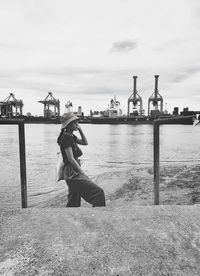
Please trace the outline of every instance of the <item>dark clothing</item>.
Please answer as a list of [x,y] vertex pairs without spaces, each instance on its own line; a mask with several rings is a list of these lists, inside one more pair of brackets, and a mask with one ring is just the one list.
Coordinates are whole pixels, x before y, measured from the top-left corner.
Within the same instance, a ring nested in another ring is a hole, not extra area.
[[71,147],[73,152],[74,158],[77,160],[82,154],[82,152],[80,148],[78,147],[76,142],[77,138],[75,135],[71,135],[67,133],[63,133],[60,139],[60,147],[63,158],[63,161],[66,166],[69,162],[66,155],[65,150],[66,148]]
[[80,160],[77,158],[80,157],[82,155],[82,151],[81,150],[78,146],[76,142],[77,138],[75,135],[71,135],[67,133],[63,132],[63,133],[59,138],[59,142],[61,153],[62,153],[63,161],[65,165],[64,170],[64,176],[65,180],[71,179],[76,176],[79,175],[79,172],[75,171],[75,169],[73,168],[68,160],[65,150],[66,148],[71,147],[72,149],[73,155],[76,161],[80,164]]
[[68,160],[66,154],[65,149],[71,146],[74,158],[80,164],[78,158],[82,155],[82,151],[80,149],[77,145],[76,140],[77,142],[77,138],[75,135],[71,135],[64,132],[59,135],[58,141],[59,146],[60,144],[60,149],[63,157],[63,161],[65,165],[64,172],[64,177],[68,186],[69,190],[68,197],[68,202],[66,207],[80,207],[81,203],[81,197],[86,201],[94,206],[92,207],[104,206],[106,205],[105,201],[105,197],[103,189],[91,181],[88,177],[81,173],[74,170],[74,169]]
[[103,189],[98,186],[89,179],[85,177],[81,179],[82,178],[77,178],[76,180],[76,177],[72,179],[67,181],[67,184],[69,188],[68,201],[66,208],[67,207],[80,207],[81,205],[81,197],[86,201],[91,204],[92,204],[93,207],[105,206],[105,197]]

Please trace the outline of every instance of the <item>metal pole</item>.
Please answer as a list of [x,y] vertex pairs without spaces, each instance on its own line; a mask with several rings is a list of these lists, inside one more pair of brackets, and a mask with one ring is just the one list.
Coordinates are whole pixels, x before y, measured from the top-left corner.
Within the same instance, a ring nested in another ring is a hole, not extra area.
[[129,118],[129,107],[130,103],[128,99],[128,108],[127,115]]
[[133,90],[134,94],[134,101],[136,98],[136,92],[137,94],[136,86],[137,76],[133,76],[134,84]]
[[19,133],[19,143],[20,161],[20,168],[21,186],[21,194],[22,208],[27,208],[27,188],[26,171],[26,161],[25,144],[25,137],[24,122],[20,122],[18,125]]
[[153,131],[154,149],[154,205],[159,205],[159,190],[160,174],[159,161],[160,157],[159,150],[159,122],[153,122]]
[[155,75],[154,78],[155,76],[155,93],[157,99],[158,85],[158,81],[159,75]]
[[58,104],[58,117],[60,117],[60,101]]

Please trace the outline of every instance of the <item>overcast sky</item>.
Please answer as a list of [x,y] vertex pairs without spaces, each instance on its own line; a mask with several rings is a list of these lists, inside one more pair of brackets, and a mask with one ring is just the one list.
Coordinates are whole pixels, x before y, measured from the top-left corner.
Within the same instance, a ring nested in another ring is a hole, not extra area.
[[123,113],[127,113],[127,100],[133,91],[133,75],[137,75],[137,91],[143,99],[144,108],[147,112],[147,103],[148,99],[154,91],[154,75],[159,74],[159,91],[167,105],[167,109],[171,112],[174,106],[188,107],[192,110],[200,110],[200,96],[199,92],[200,84],[200,0],[16,0],[0,0],[0,101],[4,100],[11,92],[15,94],[16,98],[24,100],[24,115],[29,111],[34,115],[43,115],[43,105],[37,102],[44,99],[50,90],[61,102],[61,114],[64,110],[64,105],[68,100],[72,101],[75,112],[80,104],[86,114],[91,110],[105,110],[114,94],[121,103]]

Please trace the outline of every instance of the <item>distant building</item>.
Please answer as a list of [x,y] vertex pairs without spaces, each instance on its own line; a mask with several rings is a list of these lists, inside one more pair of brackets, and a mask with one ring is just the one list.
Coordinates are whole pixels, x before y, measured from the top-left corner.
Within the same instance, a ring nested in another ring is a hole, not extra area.
[[167,105],[167,103],[165,103],[165,109],[163,113],[166,114],[168,114]]
[[183,108],[183,111],[179,113],[182,114],[180,115],[186,116],[198,114],[197,113],[196,111],[189,111],[189,109],[190,108],[187,107]]
[[174,115],[179,115],[179,108],[178,107],[174,107],[173,114]]
[[115,95],[114,98],[110,100],[110,104],[109,104],[107,109],[103,111],[94,111],[90,110],[90,116],[93,117],[115,117],[122,116],[122,110],[120,108],[120,102],[116,100],[116,99]]
[[81,116],[82,114],[82,107],[80,106],[78,106],[78,115]]
[[93,111],[95,112],[91,112],[93,113],[92,116],[93,117],[101,117],[102,115],[102,111]]
[[71,101],[70,100],[66,102],[68,103],[65,104],[65,110],[66,114],[68,112],[73,112],[73,105]]
[[122,110],[120,108],[120,102],[116,100],[116,96],[114,96],[114,98],[110,100],[110,106],[109,104],[108,108],[105,112],[105,114],[109,117],[113,117],[122,116]]

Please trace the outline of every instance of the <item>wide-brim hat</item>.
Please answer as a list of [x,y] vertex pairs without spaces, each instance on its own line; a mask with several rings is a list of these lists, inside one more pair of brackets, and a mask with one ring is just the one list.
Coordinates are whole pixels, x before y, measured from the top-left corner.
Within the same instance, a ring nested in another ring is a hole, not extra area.
[[80,119],[72,112],[67,112],[69,113],[64,113],[62,116],[60,122],[61,120],[61,129],[62,129],[66,128],[69,124],[70,123],[73,121],[76,121]]

